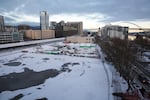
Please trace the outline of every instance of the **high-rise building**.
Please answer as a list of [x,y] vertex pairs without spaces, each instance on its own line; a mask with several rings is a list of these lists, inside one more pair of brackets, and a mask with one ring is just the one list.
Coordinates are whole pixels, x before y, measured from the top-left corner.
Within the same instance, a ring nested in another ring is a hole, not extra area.
[[4,17],[0,15],[0,32],[3,32],[4,30]]
[[48,30],[49,28],[49,16],[47,12],[45,11],[41,11],[40,14],[40,24],[41,30]]

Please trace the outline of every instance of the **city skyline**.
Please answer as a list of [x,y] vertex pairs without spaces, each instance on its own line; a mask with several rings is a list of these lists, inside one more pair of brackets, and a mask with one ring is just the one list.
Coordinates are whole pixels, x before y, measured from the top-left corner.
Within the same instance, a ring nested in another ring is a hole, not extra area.
[[[113,24],[130,25],[123,22],[131,22],[136,24],[142,27],[142,28],[149,27],[150,27],[150,20],[149,16],[150,12],[149,5],[150,7],[150,1],[148,0],[128,0],[124,1],[120,0],[104,0],[84,0],[80,1],[78,0],[74,1],[68,0],[57,0],[53,1],[47,0],[39,1],[41,0],[29,0],[25,1],[17,0],[12,0],[8,2],[4,0],[1,0],[0,9],[0,15],[4,16],[5,18],[5,23],[8,24],[23,24],[25,23],[35,25],[39,25],[40,20],[39,15],[40,11],[47,11],[49,14],[49,20],[58,22],[62,20],[67,21],[83,21],[83,27],[86,28],[94,28],[101,27],[107,24]],[[131,25],[132,27],[136,27],[137,26]]]

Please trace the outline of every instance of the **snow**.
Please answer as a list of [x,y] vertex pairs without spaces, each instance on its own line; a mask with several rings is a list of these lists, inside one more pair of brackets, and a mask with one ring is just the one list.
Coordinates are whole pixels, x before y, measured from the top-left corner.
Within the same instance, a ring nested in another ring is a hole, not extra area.
[[144,59],[141,59],[145,62],[150,62],[150,57],[149,59],[150,55],[149,57],[145,56],[141,57]]
[[[49,69],[56,69],[60,70],[61,66],[66,63],[80,63],[76,65],[68,65],[72,72],[64,72],[53,78],[49,78],[42,84],[23,89],[21,89],[13,91],[3,91],[0,95],[0,100],[8,100],[21,93],[24,95],[21,99],[22,100],[33,100],[42,98],[46,98],[49,100],[112,100],[114,99],[112,95],[112,94],[114,90],[112,86],[111,88],[112,80],[112,70],[109,68],[113,66],[103,61],[103,56],[101,51],[99,47],[98,50],[100,54],[102,59],[98,59],[97,46],[94,44],[84,43],[80,44],[76,43],[77,44],[71,43],[67,44],[60,42],[55,42],[57,43],[52,43],[35,47],[9,52],[5,52],[7,53],[0,54],[0,76],[3,76],[14,72],[19,73],[24,72],[24,68],[28,68],[38,72],[41,71]],[[23,63],[22,64],[18,66],[11,66],[5,65],[3,64],[7,63],[11,61],[15,61]],[[49,54],[44,52],[49,50],[50,51],[56,51],[54,50],[61,52],[58,54]],[[80,48],[80,46],[93,46],[90,48]],[[43,58],[47,58],[49,60],[43,60]],[[116,78],[119,80],[124,81],[123,79]],[[41,89],[36,89],[39,88]]]
[[[111,87],[108,87],[109,94],[111,94],[115,92],[117,93],[122,92],[124,92],[125,93],[128,87],[128,85],[124,78],[122,76],[121,78],[119,72],[117,72],[115,68],[112,64],[107,62],[106,60],[105,62],[105,56],[107,56],[103,53],[102,53],[101,49],[98,45],[96,46],[98,53],[99,53],[103,64],[107,75],[108,85]],[[113,97],[112,95],[108,95],[111,96],[108,98],[114,98],[114,100],[121,100],[121,98],[115,96]]]
[[45,43],[49,42],[53,42],[60,41],[64,40],[64,38],[54,38],[56,39],[52,39],[40,40],[30,41],[20,42],[14,43],[4,44],[0,44],[0,49],[8,48],[12,47],[23,46],[35,44]]
[[[1,95],[1,99],[8,99],[20,93],[24,94],[25,96],[21,99],[24,100],[32,100],[43,97],[47,97],[48,99],[59,100],[82,100],[99,100],[99,98],[103,98],[103,100],[106,100],[107,98],[107,91],[106,89],[107,85],[105,79],[105,73],[101,64],[98,59],[93,59],[79,58],[73,57],[72,59],[68,59],[68,57],[62,57],[64,58],[64,62],[75,62],[73,61],[80,62],[81,64],[81,65],[74,66],[74,68],[72,68],[72,72],[68,73],[63,73],[58,76],[55,78],[47,79],[45,83],[41,85],[33,87],[27,88],[28,89],[17,90],[12,92],[8,91],[3,92]],[[81,74],[85,69],[85,74],[82,76],[80,76]],[[41,87],[43,89],[39,90],[36,90],[37,87]],[[88,63],[88,65],[84,64],[81,62]],[[30,95],[25,95],[29,93],[33,93]],[[91,66],[91,68],[88,68],[88,66]],[[103,76],[103,78],[100,77]],[[46,86],[43,86],[44,85]]]

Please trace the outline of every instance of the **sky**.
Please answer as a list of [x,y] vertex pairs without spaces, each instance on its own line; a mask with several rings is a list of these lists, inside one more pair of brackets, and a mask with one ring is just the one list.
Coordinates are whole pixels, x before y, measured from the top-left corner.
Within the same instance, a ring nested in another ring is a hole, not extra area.
[[0,0],[0,15],[4,16],[6,25],[7,24],[14,25],[20,24],[39,25],[39,21],[40,23],[39,17],[40,11],[47,11],[49,14],[49,20],[58,22],[64,20],[65,22],[70,21],[81,21],[83,22],[83,26],[85,29],[89,29],[101,27],[108,24],[119,25],[128,26],[137,28],[137,26],[139,26],[143,28],[149,28],[150,26],[150,0]]

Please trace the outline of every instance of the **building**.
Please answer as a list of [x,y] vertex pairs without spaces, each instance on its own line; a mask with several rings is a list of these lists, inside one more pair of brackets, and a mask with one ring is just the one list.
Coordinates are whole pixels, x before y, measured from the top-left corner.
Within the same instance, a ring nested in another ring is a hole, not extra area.
[[8,43],[15,42],[23,41],[23,33],[15,32],[0,32],[0,44],[4,43]]
[[0,32],[0,43],[9,43],[13,41],[12,35],[11,32]]
[[55,29],[56,35],[56,37],[64,37],[78,34],[78,32],[77,28],[70,25],[69,25],[63,21],[62,21],[58,23],[57,24]]
[[14,26],[8,25],[6,26],[5,27],[5,31],[8,32],[17,32],[18,30],[18,28]]
[[19,26],[17,27],[19,31],[26,30],[28,30],[32,28],[28,25],[24,24],[19,24],[21,25],[17,25]]
[[66,37],[66,42],[68,42],[71,43],[69,42],[74,43],[94,43],[94,37],[82,36],[69,36],[71,37]]
[[50,29],[54,29],[55,30],[57,23],[55,21],[51,21],[53,22],[50,22]]
[[51,29],[54,29],[56,33],[56,37],[63,37],[75,35],[82,35],[83,33],[83,26],[82,22],[69,22],[65,23],[64,21],[60,21],[59,23],[53,22],[51,22]]
[[24,33],[25,31],[25,36],[26,38],[35,40],[42,39],[46,39],[55,38],[55,31],[53,30],[25,30]]
[[83,23],[81,22],[69,22],[65,23],[69,26],[72,26],[76,28],[77,28],[77,32],[78,31],[77,33],[80,35],[83,35]]
[[103,27],[100,31],[100,35],[103,39],[110,38],[114,38],[127,39],[128,37],[127,38],[128,34],[128,27],[124,27],[115,25],[107,25]]
[[49,28],[49,16],[47,12],[45,11],[41,11],[40,14],[40,24],[41,30],[48,30]]
[[18,29],[16,27],[12,26],[4,26],[4,17],[2,16],[0,16],[0,44],[5,43],[9,43],[14,42],[23,41],[23,33],[22,32],[18,32]]
[[4,17],[0,15],[0,32],[1,32],[5,31],[4,26]]

